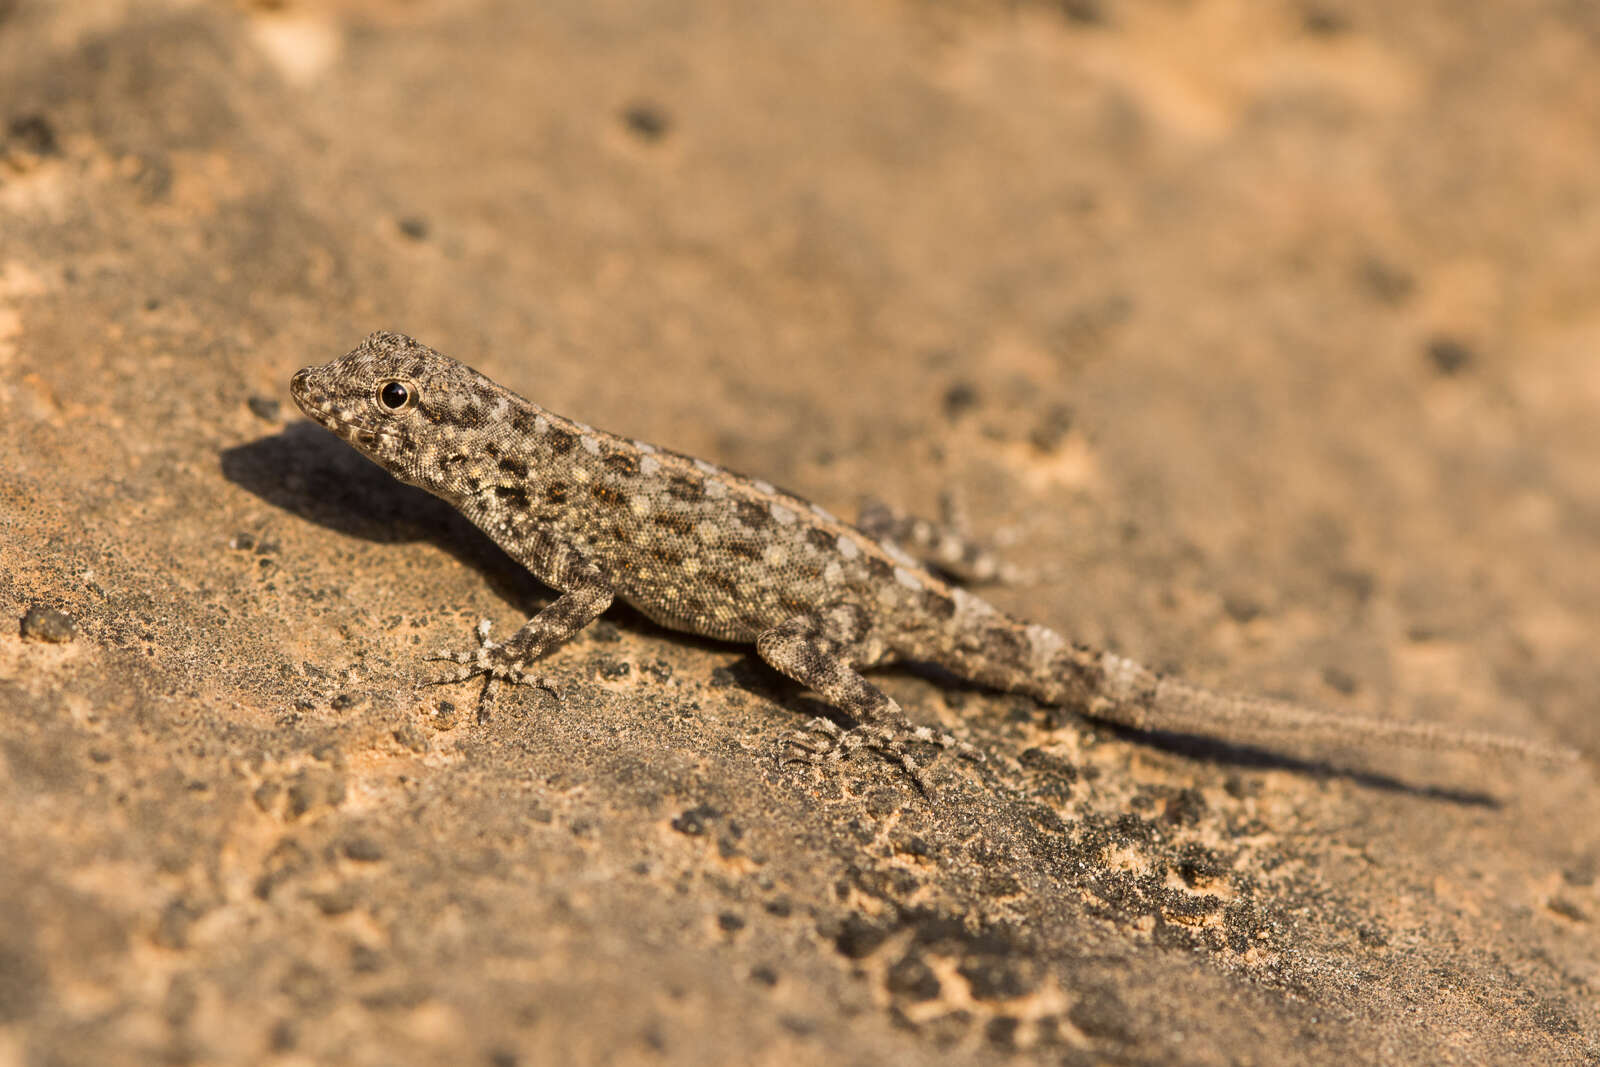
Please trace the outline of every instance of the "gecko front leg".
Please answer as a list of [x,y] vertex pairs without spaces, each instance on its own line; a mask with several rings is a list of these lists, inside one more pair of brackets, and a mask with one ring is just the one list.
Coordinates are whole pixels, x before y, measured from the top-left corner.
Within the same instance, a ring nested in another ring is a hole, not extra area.
[[490,620],[484,618],[475,629],[480,647],[466,652],[441,651],[428,660],[457,663],[460,669],[429,684],[454,684],[481,675],[486,679],[478,697],[478,720],[486,719],[491,703],[491,689],[495,680],[512,684],[532,684],[555,695],[555,689],[548,679],[532,670],[535,664],[606,610],[615,598],[613,590],[597,567],[572,555],[561,569],[566,592],[527,621],[515,634],[502,643],[489,640]]
[[859,670],[884,661],[890,654],[882,642],[872,638],[870,621],[865,610],[854,604],[836,604],[798,615],[758,636],[757,653],[773,668],[804,685],[850,716],[857,724],[847,729],[819,716],[805,730],[792,733],[786,740],[785,763],[811,763],[822,759],[839,760],[866,748],[899,765],[925,795],[930,791],[919,764],[906,746],[914,742],[955,749],[961,755],[981,761],[982,757],[974,748],[949,734],[909,722],[896,702],[867,680]]

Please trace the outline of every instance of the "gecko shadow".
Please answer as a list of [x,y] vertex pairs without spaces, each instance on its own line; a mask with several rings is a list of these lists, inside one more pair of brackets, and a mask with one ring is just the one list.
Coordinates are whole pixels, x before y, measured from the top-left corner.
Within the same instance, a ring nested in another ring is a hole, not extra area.
[[[222,476],[282,511],[346,535],[381,544],[398,544],[426,541],[483,574],[495,595],[529,614],[555,594],[454,508],[423,490],[402,483],[328,431],[308,420],[289,424],[282,432],[222,451],[220,458]],[[1141,731],[1089,719],[1117,737],[1195,759],[1247,769],[1278,769],[1314,777],[1339,777],[1373,789],[1459,805],[1498,809],[1502,802],[1482,791],[1413,784],[1385,774],[1196,735]],[[771,700],[797,715],[796,726],[819,714],[844,722],[836,709],[806,696],[804,688],[766,665],[750,650],[721,675],[722,680],[759,699]],[[607,615],[630,629],[708,648],[730,648],[722,642],[664,629],[619,600]],[[990,692],[931,665],[903,664],[876,673],[914,674],[941,686],[979,694]]]
[[401,544],[425,541],[484,574],[496,595],[520,606],[550,595],[550,591],[461,514],[424,490],[404,484],[325,429],[308,420],[289,424],[282,432],[221,451],[219,460],[223,477],[284,512],[348,536],[381,544]]
[[[345,535],[380,544],[428,543],[484,575],[494,595],[528,615],[558,594],[511,557],[472,522],[434,495],[398,480],[317,423],[305,420],[289,424],[279,433],[221,451],[220,464],[222,476],[279,510]],[[631,628],[711,647],[727,647],[722,643],[661,627],[619,600],[605,615]]]
[[[1030,721],[1043,725],[1052,717],[1073,717],[1120,739],[1209,764],[1246,770],[1280,770],[1315,779],[1341,779],[1369,789],[1457,806],[1502,810],[1504,801],[1482,790],[1416,783],[1370,768],[1341,763],[1337,758],[1301,757],[1259,745],[1221,740],[1203,735],[1159,730],[1141,730],[1080,715],[1068,709],[1035,703]],[[806,688],[771,669],[752,651],[726,669],[727,681],[752,696],[773,701],[804,716],[803,721],[820,715],[847,727],[852,723],[832,706],[807,695]],[[995,722],[1004,714],[999,702],[1007,697],[929,664],[903,663],[872,671],[871,675],[920,677],[941,687],[998,699],[994,709],[972,716],[975,724],[991,718]],[[1011,697],[1013,703],[1027,699]],[[666,631],[671,637],[683,636]]]
[[1343,765],[1334,758],[1322,759],[1299,757],[1253,745],[1224,741],[1199,735],[1161,731],[1141,731],[1115,724],[1097,724],[1114,734],[1164,751],[1211,763],[1252,770],[1282,770],[1312,778],[1345,780],[1366,788],[1459,806],[1498,810],[1504,807],[1504,801],[1482,790],[1436,785],[1417,784],[1371,769]]
[[[1335,755],[1324,758],[1300,756],[1260,744],[1225,740],[1201,734],[1161,730],[1142,730],[1079,714],[1071,710],[1030,701],[1021,697],[1013,700],[1034,705],[1030,720],[1048,729],[1052,719],[1074,718],[1123,740],[1199,761],[1244,770],[1280,770],[1311,778],[1345,780],[1365,788],[1460,806],[1500,810],[1504,802],[1483,790],[1414,783],[1369,767],[1343,764]],[[935,665],[911,663],[889,669],[921,677],[946,688],[994,696],[992,691],[954,675]]]

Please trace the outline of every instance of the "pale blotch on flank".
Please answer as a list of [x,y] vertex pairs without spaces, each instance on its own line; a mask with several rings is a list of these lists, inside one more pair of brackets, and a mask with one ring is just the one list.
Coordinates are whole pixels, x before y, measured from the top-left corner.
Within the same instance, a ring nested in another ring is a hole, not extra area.
[[895,580],[903,586],[914,591],[920,591],[923,587],[921,582],[916,575],[902,567],[895,567],[894,572]]
[[537,433],[542,434],[548,431],[550,424],[543,414],[535,415],[534,428]]
[[833,585],[839,583],[843,577],[843,570],[837,561],[829,561],[823,572],[823,579],[826,584]]
[[912,568],[918,566],[917,562],[893,542],[883,542],[882,546],[888,556],[903,567]]
[[601,452],[600,444],[598,440],[590,436],[585,435],[580,438],[581,446],[592,455],[599,456]]
[[641,456],[639,467],[641,474],[647,477],[655,474],[659,470],[660,464],[650,452],[646,452]]
[[769,505],[769,510],[773,518],[781,525],[790,525],[795,521],[796,517],[794,513],[789,509],[775,503]]
[[635,440],[631,442],[638,451],[645,455],[649,455],[654,454],[657,450],[654,446],[646,442]]
[[847,560],[853,560],[859,556],[860,550],[852,538],[847,535],[840,535],[837,539],[837,545],[841,556]]
[[715,475],[719,473],[719,468],[708,462],[697,458],[693,460],[694,466],[702,473],[708,475]]
[[727,494],[727,486],[722,482],[714,478],[708,478],[704,484],[704,491],[706,498],[715,500],[725,498]]
[[1028,624],[1025,629],[1025,633],[1036,654],[1047,657],[1065,647],[1065,639],[1054,631],[1037,624]]
[[782,545],[778,544],[767,545],[763,551],[762,556],[765,563],[773,567],[781,567],[787,562],[788,556],[787,549]]
[[777,493],[776,489],[771,483],[758,479],[752,479],[750,483],[757,491],[765,495],[773,495]]

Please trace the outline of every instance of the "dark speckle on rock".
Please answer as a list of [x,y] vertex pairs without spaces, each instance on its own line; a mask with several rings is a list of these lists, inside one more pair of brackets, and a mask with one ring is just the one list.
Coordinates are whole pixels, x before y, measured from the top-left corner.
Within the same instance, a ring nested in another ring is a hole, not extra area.
[[1417,286],[1409,273],[1383,259],[1374,257],[1363,261],[1359,274],[1360,282],[1373,296],[1386,305],[1397,306],[1408,300]]
[[1074,418],[1071,409],[1064,405],[1055,405],[1044,413],[1029,433],[1029,441],[1038,452],[1046,454],[1053,453],[1059,449],[1073,426]]
[[252,394],[246,401],[247,406],[252,413],[264,421],[275,423],[281,419],[281,403],[277,398],[256,394]]
[[863,959],[875,952],[889,936],[890,930],[881,924],[860,916],[852,915],[844,920],[834,938],[834,943],[839,953],[849,959]]
[[350,860],[363,863],[372,863],[383,859],[385,854],[382,844],[370,836],[362,835],[346,839],[342,845],[343,854]]
[[671,116],[659,105],[646,101],[638,101],[627,106],[623,111],[622,116],[625,127],[635,136],[643,141],[652,142],[660,140],[670,132],[672,124]]
[[1333,690],[1343,695],[1352,695],[1359,689],[1359,681],[1356,676],[1339,666],[1331,664],[1324,667],[1321,672],[1323,682]]
[[979,392],[977,386],[969,381],[958,381],[948,386],[943,396],[942,405],[944,414],[947,419],[955,421],[978,405],[979,401]]
[[24,640],[52,643],[63,643],[72,641],[77,635],[76,627],[72,619],[63,612],[45,605],[36,604],[29,607],[20,622],[20,634]]
[[396,223],[397,228],[401,235],[417,243],[426,240],[430,233],[430,225],[425,218],[415,215],[407,215],[398,219]]
[[941,987],[938,977],[933,970],[919,955],[907,955],[892,965],[885,974],[885,985],[890,993],[915,1001],[931,1000],[939,995]]
[[687,836],[705,836],[708,832],[710,823],[722,815],[719,810],[709,805],[702,804],[685,810],[670,821],[671,828]]
[[1020,958],[983,954],[963,960],[958,966],[958,973],[967,981],[973,997],[983,1000],[1006,1000],[1026,995],[1036,987],[1037,982],[1023,971]]
[[1103,0],[1057,0],[1060,12],[1069,22],[1086,26],[1099,26],[1105,23],[1107,19]]
[[989,1043],[1004,1051],[1014,1051],[1017,1046],[1017,1036],[1021,1020],[1013,1016],[1000,1015],[991,1018],[985,1026],[985,1036]]
[[1163,816],[1168,823],[1180,826],[1195,826],[1201,821],[1205,814],[1207,807],[1203,794],[1197,789],[1183,789],[1166,799]]
[[60,155],[60,149],[54,127],[43,114],[25,114],[12,119],[7,126],[6,147],[19,149],[40,157]]
[[1469,368],[1475,362],[1475,353],[1463,340],[1447,336],[1439,336],[1429,341],[1426,350],[1430,363],[1439,374],[1446,376],[1455,376]]
[[1302,16],[1302,22],[1308,33],[1318,36],[1330,37],[1350,31],[1349,19],[1344,13],[1332,7],[1317,4],[1309,7]]

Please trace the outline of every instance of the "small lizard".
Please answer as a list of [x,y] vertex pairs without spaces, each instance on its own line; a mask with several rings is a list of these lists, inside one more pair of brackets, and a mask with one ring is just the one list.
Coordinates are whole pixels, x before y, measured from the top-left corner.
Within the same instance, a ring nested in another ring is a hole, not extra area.
[[[1226,696],[1152,671],[1118,655],[1070,642],[1046,627],[1017,621],[939,575],[990,575],[996,569],[983,553],[926,523],[868,510],[863,525],[851,525],[797,496],[692,457],[601,431],[552,413],[408,336],[378,331],[340,359],[295,373],[290,390],[300,409],[403,481],[428,490],[456,508],[560,595],[504,642],[490,641],[488,619],[478,624],[476,650],[430,657],[459,665],[440,684],[484,676],[480,712],[494,680],[553,689],[535,665],[620,598],[663,626],[754,647],[770,666],[816,692],[855,722],[847,729],[822,716],[789,736],[785,758],[804,763],[870,749],[899,764],[924,791],[927,785],[911,745],[927,743],[981,759],[974,749],[946,733],[909,722],[896,702],[867,680],[861,670],[898,661],[932,663],[981,686],[1018,693],[1132,728],[1222,735],[1261,731],[1571,760],[1577,753],[1509,737],[1339,716],[1265,699]],[[919,548],[940,573],[913,560],[899,542]]]

